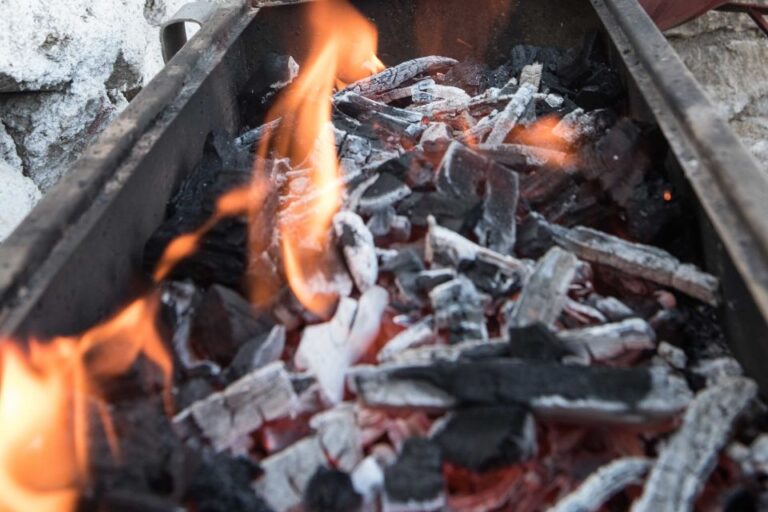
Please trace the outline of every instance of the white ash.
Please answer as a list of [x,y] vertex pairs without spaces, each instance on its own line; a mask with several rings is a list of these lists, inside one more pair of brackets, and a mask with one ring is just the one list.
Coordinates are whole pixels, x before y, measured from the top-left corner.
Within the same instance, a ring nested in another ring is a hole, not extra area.
[[702,360],[696,363],[692,369],[693,373],[705,379],[708,386],[713,385],[724,379],[728,379],[731,377],[743,376],[743,370],[740,364],[733,357],[722,357]]
[[658,356],[666,362],[673,368],[679,370],[683,370],[687,365],[687,356],[683,350],[665,341],[661,341],[658,346],[657,351]]
[[595,361],[605,361],[616,358],[629,352],[648,350],[655,348],[655,333],[651,326],[643,319],[635,318],[616,323],[606,324],[558,332],[558,336],[563,340],[566,346],[577,354],[585,356]]
[[375,285],[378,277],[378,262],[376,257],[373,236],[361,218],[353,212],[347,211],[341,211],[334,216],[333,223],[336,237],[341,246],[346,261],[347,267],[353,279],[358,290],[363,293]]
[[374,510],[376,501],[383,489],[384,483],[384,472],[376,457],[372,455],[367,457],[352,471],[351,476],[352,482],[355,489],[363,498],[366,506]]
[[520,77],[520,86],[528,84],[538,91],[541,85],[543,66],[541,63],[534,63],[523,67]]

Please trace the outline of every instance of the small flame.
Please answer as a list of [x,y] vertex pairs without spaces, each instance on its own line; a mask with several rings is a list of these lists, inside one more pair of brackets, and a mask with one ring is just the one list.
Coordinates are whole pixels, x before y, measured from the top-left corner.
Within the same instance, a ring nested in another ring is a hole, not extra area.
[[665,190],[663,193],[663,200],[666,202],[671,202],[673,198],[673,195],[671,191],[669,190]]
[[[375,27],[344,0],[325,0],[309,4],[308,9],[311,37],[309,55],[298,78],[282,95],[268,115],[268,120],[283,118],[279,128],[260,142],[258,163],[255,175],[262,175],[264,162],[274,154],[288,158],[295,164],[306,162],[309,166],[310,196],[288,202],[281,207],[279,226],[283,263],[287,280],[296,297],[310,311],[320,316],[327,316],[335,303],[337,296],[324,290],[324,278],[327,274],[328,235],[333,217],[340,207],[343,191],[332,131],[328,127],[332,111],[329,99],[334,88],[353,82],[382,70],[384,66],[376,56],[377,36]],[[291,190],[294,177],[288,176],[287,189]]]
[[135,301],[110,320],[77,337],[61,337],[45,342],[30,342],[28,353],[24,352],[11,340],[0,340],[0,497],[0,510],[12,512],[58,512],[74,510],[80,490],[87,482],[88,458],[88,418],[91,405],[101,417],[115,455],[119,458],[118,445],[98,383],[100,379],[125,373],[140,355],[144,355],[163,372],[165,388],[166,406],[170,411],[171,360],[154,325],[158,302],[153,296]]
[[512,131],[513,142],[544,150],[553,150],[548,152],[542,150],[542,154],[550,164],[559,167],[567,167],[577,164],[576,154],[569,141],[573,135],[573,128],[565,124],[561,124],[561,119],[555,115],[550,115],[539,118],[528,126],[522,126]]

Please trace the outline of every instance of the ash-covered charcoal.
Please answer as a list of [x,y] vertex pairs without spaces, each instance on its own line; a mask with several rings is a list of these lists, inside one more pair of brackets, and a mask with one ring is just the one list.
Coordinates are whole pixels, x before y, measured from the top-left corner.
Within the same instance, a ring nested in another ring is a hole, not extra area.
[[453,269],[447,268],[430,270],[424,270],[417,272],[404,272],[400,274],[395,278],[395,282],[400,300],[405,303],[420,307],[426,304],[428,300],[428,295],[433,289],[439,285],[456,278],[456,273]]
[[543,65],[540,63],[534,63],[526,66],[521,70],[519,84],[520,86],[529,85],[537,91],[539,90],[542,82]]
[[444,141],[449,141],[453,139],[452,131],[448,124],[441,122],[434,122],[429,124],[423,132],[420,140],[420,144],[423,144],[427,142]]
[[512,254],[515,246],[516,238],[516,215],[519,191],[519,183],[517,173],[501,165],[493,164],[486,169],[485,196],[483,204],[483,214],[474,231],[480,244],[502,254]]
[[378,277],[378,261],[375,250],[373,236],[361,218],[353,212],[342,211],[336,214],[333,221],[336,237],[344,255],[347,267],[358,290],[363,293],[375,285]]
[[189,486],[184,495],[184,502],[196,510],[208,512],[228,512],[237,511],[260,512],[272,512],[272,510],[257,493],[253,491],[252,482],[258,473],[258,467],[247,458],[235,458],[221,452],[220,454],[204,454],[201,462],[194,471]]
[[297,397],[294,391],[290,377],[282,362],[276,362],[246,375],[223,390],[193,404],[175,416],[173,422],[181,437],[187,439],[200,436],[212,445],[216,451],[232,450],[241,451],[247,449],[249,436],[266,422],[288,415],[297,405]]
[[243,118],[249,121],[259,119],[267,109],[270,102],[277,93],[294,81],[299,72],[299,66],[292,56],[269,53],[263,57],[261,66],[252,74],[243,91],[238,98],[239,110],[242,114]]
[[572,155],[563,151],[520,144],[483,144],[476,145],[476,151],[494,161],[514,169],[522,167],[533,167],[548,166],[553,168],[550,178],[556,178],[555,171],[567,177],[576,172],[571,169],[573,161]]
[[434,312],[435,324],[439,330],[447,332],[447,341],[452,344],[470,340],[480,341],[488,339],[488,334],[485,315],[485,308],[490,301],[489,297],[479,293],[473,283],[464,276],[460,276],[437,286],[429,292],[430,303]]
[[235,139],[235,142],[238,146],[254,148],[256,144],[277,130],[282,122],[282,118],[278,118],[243,133]]
[[190,344],[200,356],[211,360],[222,366],[228,366],[241,347],[255,339],[265,339],[275,325],[274,319],[266,313],[256,314],[251,304],[236,292],[219,285],[213,285],[206,291],[197,307],[191,323],[190,336]]
[[532,84],[522,84],[515,94],[514,94],[505,108],[497,117],[494,122],[493,128],[484,143],[495,145],[504,143],[507,136],[518,123],[534,101],[537,90]]
[[303,439],[283,450],[260,461],[263,475],[253,484],[256,490],[276,512],[286,512],[301,504],[304,499],[308,484],[319,468],[334,465],[340,470],[350,472],[361,460],[362,448],[359,433],[356,427],[351,406],[344,405],[312,417],[310,424],[317,434]]
[[575,276],[578,260],[572,253],[553,247],[537,264],[533,272],[523,288],[523,292],[515,304],[511,314],[507,319],[508,325],[512,327],[520,327],[540,322],[549,327],[553,326],[564,307],[568,290]]
[[611,360],[628,353],[654,349],[656,338],[654,330],[644,319],[634,318],[620,322],[563,331],[557,334],[570,350],[590,360],[602,362]]
[[600,468],[588,478],[573,492],[559,501],[554,507],[550,508],[548,512],[596,512],[602,509],[603,505],[614,496],[630,486],[642,483],[651,466],[651,460],[638,457],[628,457],[616,460]]
[[368,126],[374,127],[375,129],[382,128],[386,131],[418,140],[422,129],[421,125],[422,113],[396,108],[370,99],[351,91],[343,91],[334,96],[334,104],[338,110]]
[[428,56],[407,61],[386,69],[376,75],[357,81],[338,93],[337,96],[350,91],[366,97],[374,98],[378,95],[396,88],[417,77],[448,69],[459,62],[454,59],[436,56]]
[[363,502],[362,497],[356,492],[349,474],[345,472],[320,466],[308,483],[303,500],[303,504],[305,512],[360,512]]
[[757,394],[757,385],[747,378],[734,377],[725,379],[698,394],[686,411],[682,426],[662,449],[649,476],[642,496],[632,507],[633,512],[666,512],[691,511],[710,474],[716,466],[719,453],[727,443],[735,421]]
[[388,407],[421,407],[431,409],[447,409],[458,403],[480,405],[522,404],[530,407],[538,416],[586,423],[607,422],[614,423],[643,424],[673,417],[686,407],[691,399],[691,393],[684,380],[663,368],[613,368],[567,365],[553,362],[521,361],[505,359],[475,361],[441,362],[423,365],[360,368],[350,374],[352,385],[363,402],[371,406]]
[[[558,48],[546,47],[540,47],[528,45],[516,45],[511,50],[508,63],[512,76],[519,76],[525,66],[540,62],[546,70],[556,69],[564,57],[564,51]],[[551,83],[547,82],[548,86]]]
[[544,324],[540,323],[535,323],[521,327],[512,327],[508,329],[508,335],[509,343],[507,355],[513,358],[527,360],[560,361],[565,357],[576,353]]
[[[562,139],[567,143],[572,146],[580,145],[590,141],[605,133],[608,129],[616,123],[615,114],[608,110],[598,110],[587,112],[580,108],[577,108],[563,117],[553,130],[552,134]],[[633,140],[632,144],[622,147],[621,150],[632,150],[637,147]],[[594,173],[594,169],[589,169],[589,173]],[[620,148],[614,147],[614,151]]]
[[285,347],[286,335],[286,328],[282,325],[275,325],[269,332],[252,339],[241,346],[232,360],[225,373],[227,381],[232,382],[256,370],[280,359]]
[[376,180],[366,190],[361,197],[358,204],[358,209],[361,213],[368,214],[372,214],[380,212],[397,204],[398,202],[411,195],[411,189],[400,179],[391,173],[385,172],[380,172]]
[[487,65],[483,63],[472,60],[460,62],[452,67],[443,77],[442,83],[461,88],[473,96],[479,94],[487,89],[491,87],[501,87],[511,78],[510,71],[505,65],[492,71]]
[[422,257],[416,249],[412,248],[405,248],[395,252],[395,254],[380,263],[380,271],[396,275],[413,272],[417,273],[426,269]]
[[418,192],[411,195],[400,203],[397,208],[397,213],[409,218],[414,226],[423,228],[427,226],[429,217],[433,216],[443,225],[457,232],[470,232],[481,216],[482,200],[473,194],[468,194],[464,197],[455,197],[439,192]]
[[587,298],[587,304],[595,308],[603,314],[608,320],[616,322],[639,316],[631,308],[615,297],[603,297],[597,294],[593,294]]
[[460,143],[455,141],[449,145],[442,162],[437,172],[436,186],[438,191],[453,198],[471,198],[476,202],[481,200],[480,192],[481,186],[485,179],[487,169],[491,163],[487,159]]
[[425,512],[442,510],[445,505],[446,497],[445,483],[442,472],[442,459],[440,447],[435,442],[420,438],[411,438],[405,442],[396,462],[385,470],[383,512]]
[[516,464],[527,460],[536,454],[537,447],[534,418],[527,409],[517,406],[489,406],[479,407],[461,408],[451,413],[438,424],[431,437],[440,447],[444,461],[479,472],[501,466]]
[[525,247],[527,242],[539,247],[545,247],[554,243],[572,252],[583,260],[613,268],[630,275],[672,288],[712,305],[716,305],[718,301],[719,282],[717,278],[700,270],[693,265],[681,263],[678,259],[662,249],[647,245],[632,243],[600,231],[580,226],[570,229],[550,223],[535,213],[530,213],[524,227],[525,235],[518,245],[519,248]]
[[437,337],[435,330],[434,318],[430,315],[412,325],[389,340],[379,352],[377,357],[380,362],[391,360],[397,354],[410,349],[429,344],[435,341]]

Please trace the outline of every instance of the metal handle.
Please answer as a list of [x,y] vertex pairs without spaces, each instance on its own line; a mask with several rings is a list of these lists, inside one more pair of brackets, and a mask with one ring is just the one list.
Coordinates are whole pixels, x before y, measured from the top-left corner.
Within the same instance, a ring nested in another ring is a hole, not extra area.
[[187,43],[186,23],[195,23],[201,26],[213,15],[217,8],[216,4],[205,0],[199,0],[183,5],[173,16],[163,23],[160,33],[162,51],[164,62],[166,63]]

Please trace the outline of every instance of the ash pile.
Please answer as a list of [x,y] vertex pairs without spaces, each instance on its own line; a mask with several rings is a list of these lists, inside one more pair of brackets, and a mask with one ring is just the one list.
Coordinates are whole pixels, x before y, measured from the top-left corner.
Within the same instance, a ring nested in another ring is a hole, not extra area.
[[[767,505],[768,437],[760,431],[767,417],[756,388],[729,354],[715,316],[719,282],[694,264],[700,260],[683,188],[670,183],[665,170],[666,147],[655,128],[622,116],[623,87],[592,36],[577,51],[518,46],[499,69],[437,56],[404,62],[334,93],[332,129],[342,172],[343,206],[328,229],[330,269],[318,289],[337,298],[327,319],[308,312],[286,285],[275,229],[236,216],[218,222],[163,284],[166,319],[172,330],[177,376],[175,436],[204,460],[245,465],[232,482],[211,468],[202,488],[262,498],[249,504],[202,499],[200,491],[186,496],[202,510],[348,511],[509,510],[746,510]],[[276,119],[238,135],[211,134],[203,162],[170,203],[166,220],[146,246],[146,268],[154,269],[170,240],[199,228],[213,215],[217,197],[250,180],[259,141],[283,121]],[[262,209],[277,212],[283,202],[316,195],[302,166],[276,157],[264,163],[275,190]],[[298,73],[292,58],[277,56],[245,107],[256,113]],[[272,282],[270,307],[251,306],[248,282]]]

